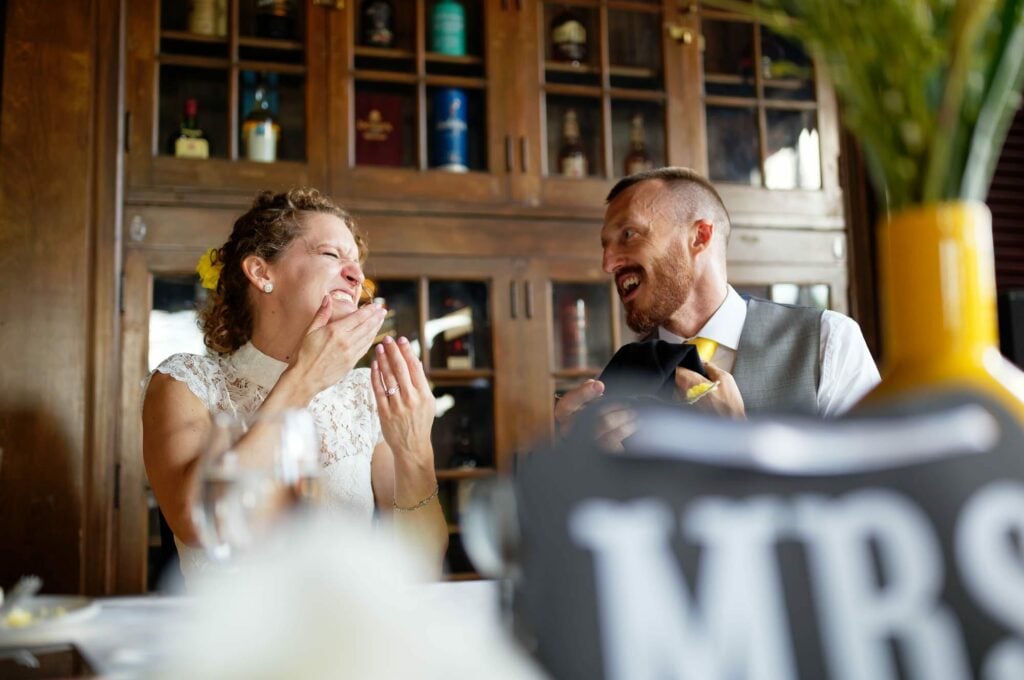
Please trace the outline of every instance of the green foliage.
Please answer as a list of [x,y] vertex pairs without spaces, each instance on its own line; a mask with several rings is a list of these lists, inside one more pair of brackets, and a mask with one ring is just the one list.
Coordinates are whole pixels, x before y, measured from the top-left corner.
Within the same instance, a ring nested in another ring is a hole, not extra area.
[[862,144],[872,181],[893,211],[913,205],[950,200],[984,200],[1007,130],[1020,103],[1024,60],[1024,0],[760,0],[754,3],[737,0],[704,0],[704,4],[754,17],[774,31],[800,41],[829,74],[839,96],[845,123]]

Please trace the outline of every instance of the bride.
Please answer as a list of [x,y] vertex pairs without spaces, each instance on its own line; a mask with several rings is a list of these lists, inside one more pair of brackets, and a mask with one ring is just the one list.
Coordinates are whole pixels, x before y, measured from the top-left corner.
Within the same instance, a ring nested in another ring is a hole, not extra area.
[[[207,565],[190,515],[201,453],[219,411],[248,416],[307,407],[318,425],[325,505],[371,520],[375,506],[404,529],[414,532],[440,565],[447,543],[446,525],[438,500],[430,433],[434,415],[434,399],[421,364],[408,340],[386,338],[376,348],[371,369],[354,369],[356,362],[369,350],[386,314],[379,304],[360,305],[366,248],[349,215],[317,190],[295,189],[282,194],[262,193],[236,222],[228,242],[211,253],[203,283],[213,289],[200,318],[205,342],[214,355],[177,354],[167,359],[151,374],[143,407],[143,453],[148,478],[177,543],[184,575],[188,578]],[[254,445],[241,455],[258,455],[258,438],[271,436],[254,428],[245,441]]]

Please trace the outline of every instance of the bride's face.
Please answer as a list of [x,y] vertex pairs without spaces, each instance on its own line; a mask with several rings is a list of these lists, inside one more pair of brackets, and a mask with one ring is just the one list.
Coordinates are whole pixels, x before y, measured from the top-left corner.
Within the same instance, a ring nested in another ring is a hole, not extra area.
[[306,232],[290,243],[278,259],[268,266],[274,285],[273,294],[280,309],[289,316],[297,316],[309,323],[318,309],[325,295],[330,296],[332,308],[331,321],[343,318],[357,309],[364,276],[359,259],[359,250],[352,233],[340,218],[324,213],[307,213],[301,217]]

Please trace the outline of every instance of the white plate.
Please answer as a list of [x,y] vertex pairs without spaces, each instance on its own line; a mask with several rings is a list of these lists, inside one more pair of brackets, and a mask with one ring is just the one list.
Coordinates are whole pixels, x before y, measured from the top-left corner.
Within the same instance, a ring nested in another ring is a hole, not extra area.
[[[33,617],[32,622],[26,626],[17,628],[8,626],[0,619],[0,631],[38,630],[47,627],[86,620],[96,615],[100,609],[99,603],[87,597],[72,595],[38,595],[30,599],[19,607],[29,611]],[[63,610],[63,614],[58,614],[56,610]]]

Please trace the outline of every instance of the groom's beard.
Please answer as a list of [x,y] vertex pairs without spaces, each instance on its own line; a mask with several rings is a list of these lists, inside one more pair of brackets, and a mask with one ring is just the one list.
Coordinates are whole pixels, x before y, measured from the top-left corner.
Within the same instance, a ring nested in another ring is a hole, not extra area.
[[664,325],[671,317],[687,300],[692,290],[693,272],[686,259],[682,244],[676,239],[667,252],[656,259],[650,268],[650,274],[643,283],[646,290],[642,291],[640,296],[626,305],[626,324],[635,332],[641,335],[647,335],[656,328]]

